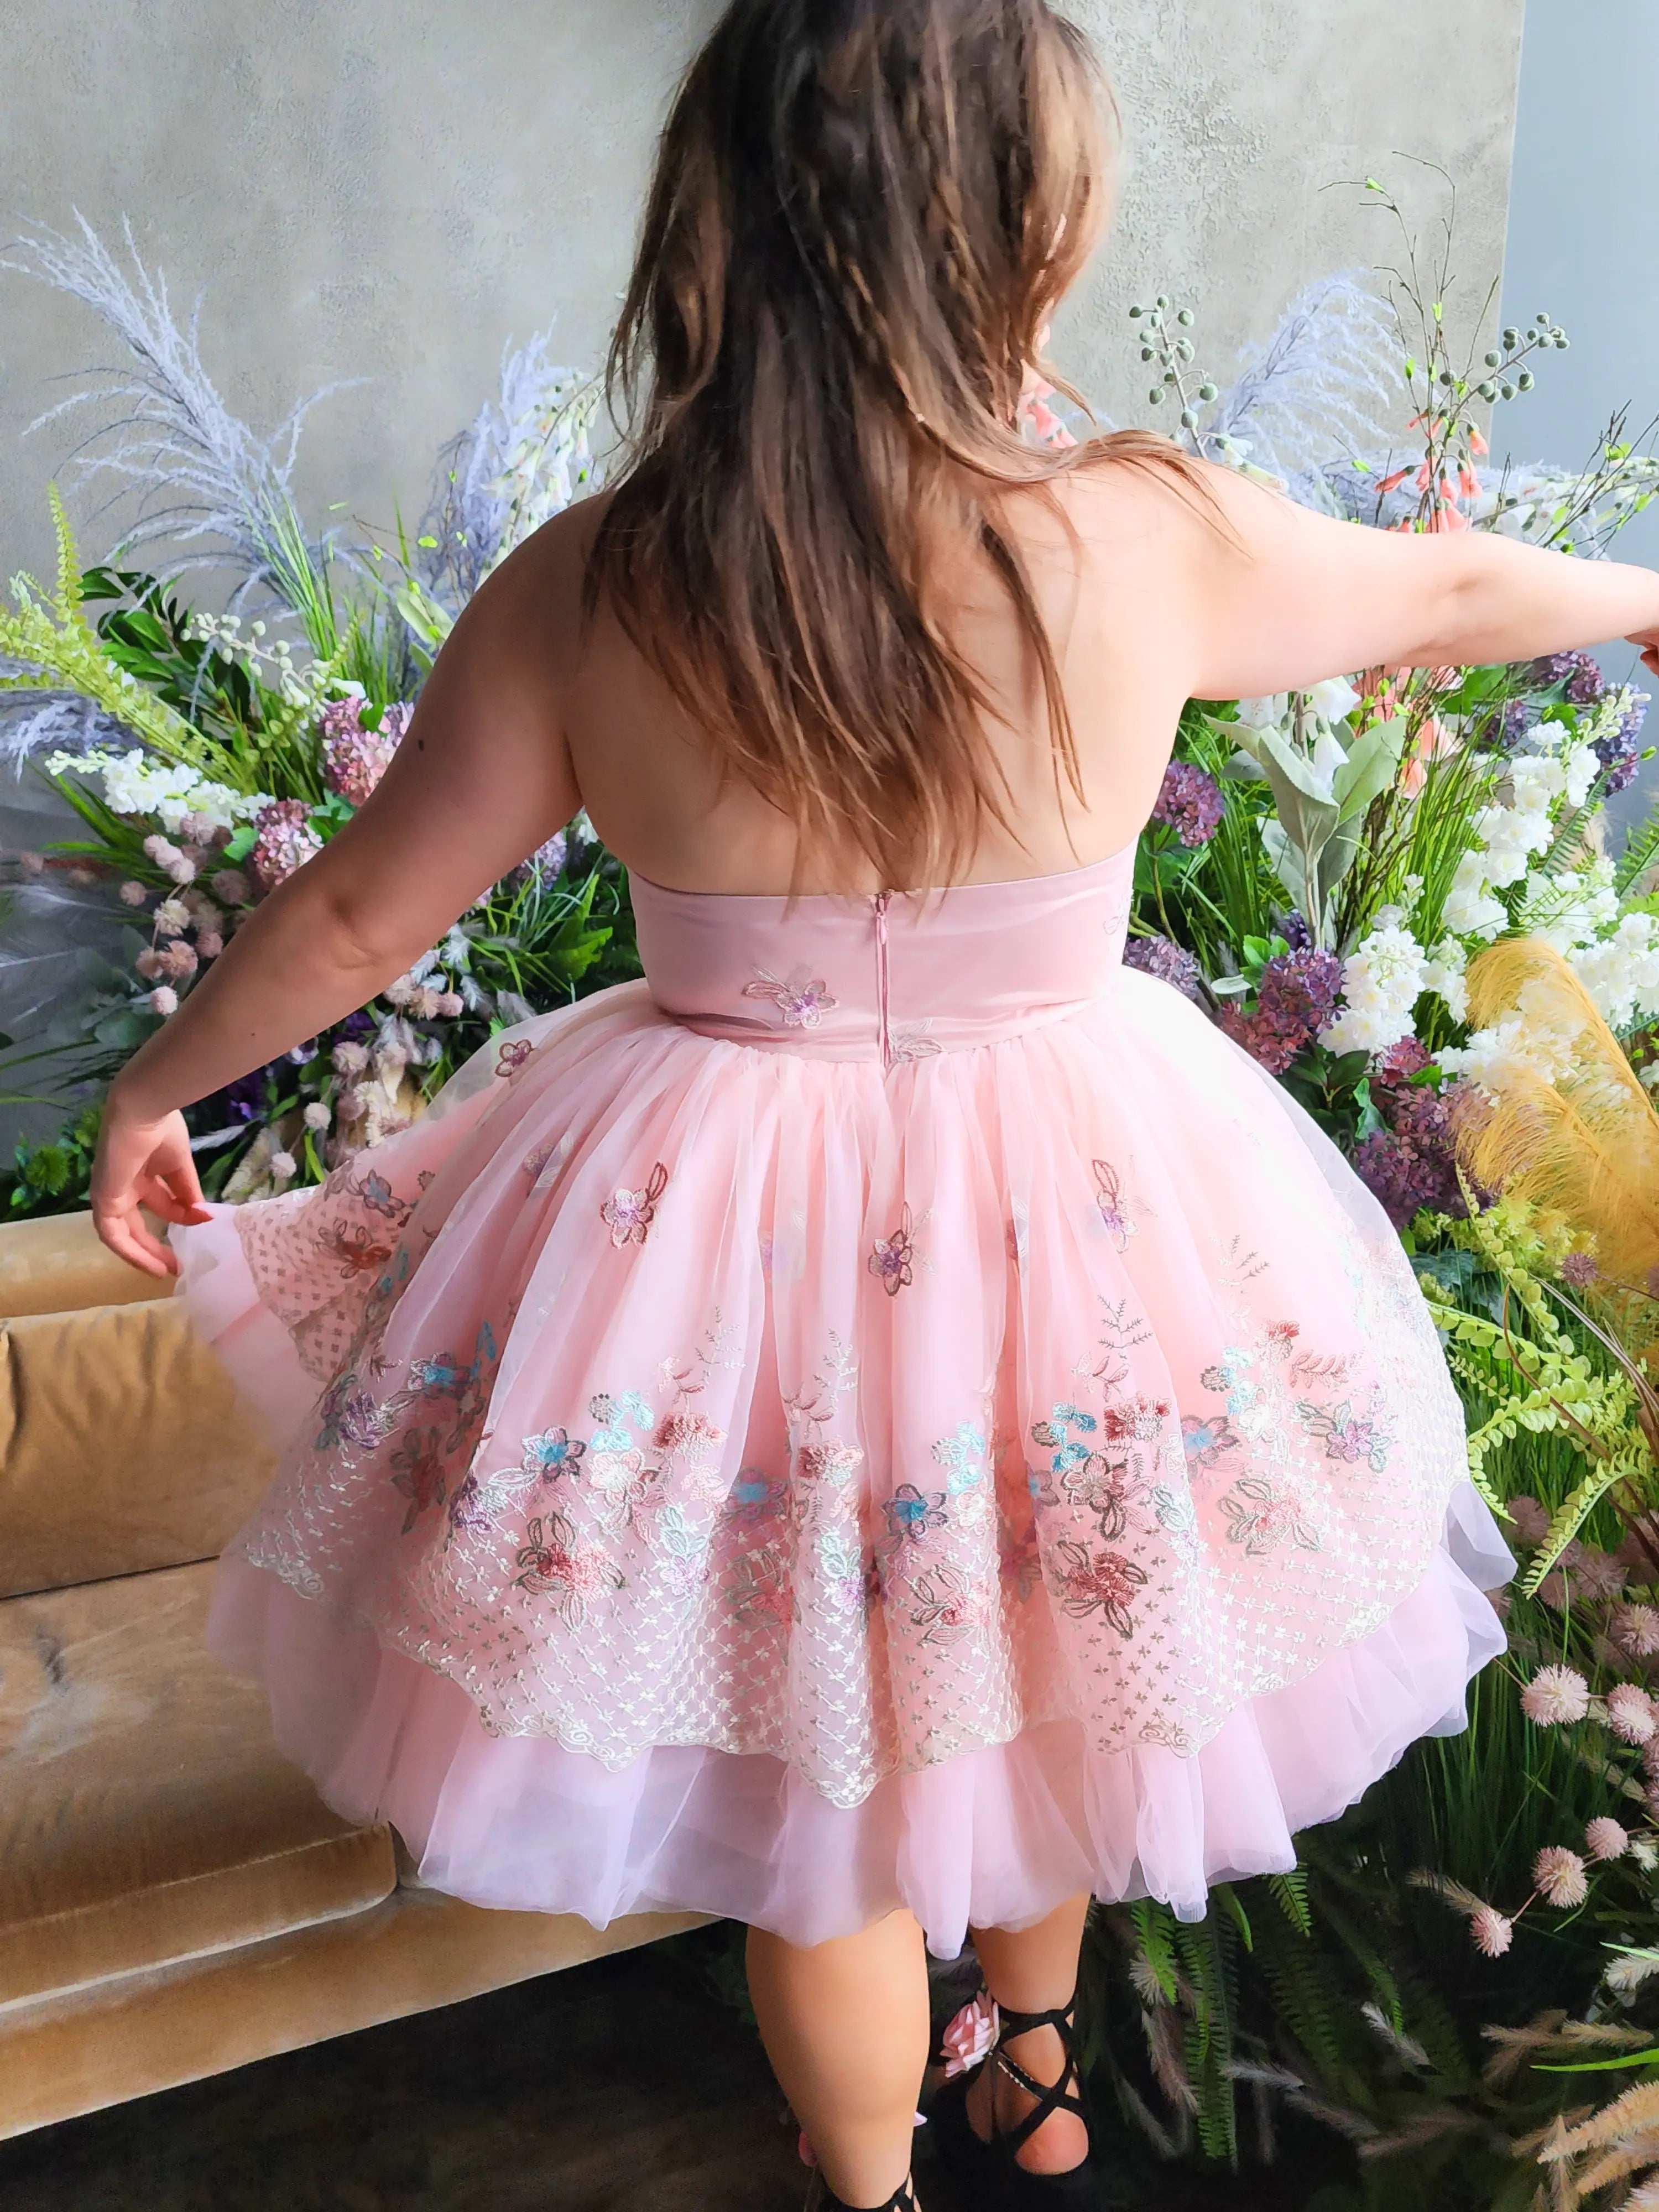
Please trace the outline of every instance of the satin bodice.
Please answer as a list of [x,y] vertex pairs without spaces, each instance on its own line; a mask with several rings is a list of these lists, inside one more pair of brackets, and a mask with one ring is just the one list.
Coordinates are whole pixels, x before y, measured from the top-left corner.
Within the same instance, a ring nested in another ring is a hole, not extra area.
[[886,1069],[906,1060],[994,1042],[1076,1013],[1108,994],[1120,969],[1130,911],[1134,844],[1096,862],[1057,873],[923,892],[805,894],[790,909],[784,896],[691,892],[665,888],[634,873],[629,879],[641,958],[653,1000],[670,1017],[703,1034],[747,1045],[840,1060],[876,1060]]

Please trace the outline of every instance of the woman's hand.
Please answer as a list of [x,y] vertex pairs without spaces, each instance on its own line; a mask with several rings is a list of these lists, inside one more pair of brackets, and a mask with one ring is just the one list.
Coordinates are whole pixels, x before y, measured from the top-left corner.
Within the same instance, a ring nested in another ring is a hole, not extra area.
[[1650,672],[1659,676],[1659,629],[1652,629],[1630,635],[1626,641],[1638,647],[1642,664]]
[[199,1224],[211,1218],[204,1206],[183,1115],[175,1110],[156,1119],[143,1119],[124,1106],[118,1084],[112,1088],[103,1115],[91,1179],[91,1209],[99,1237],[117,1255],[151,1276],[166,1277],[179,1273],[178,1255],[151,1232],[140,1213],[141,1204],[167,1222]]

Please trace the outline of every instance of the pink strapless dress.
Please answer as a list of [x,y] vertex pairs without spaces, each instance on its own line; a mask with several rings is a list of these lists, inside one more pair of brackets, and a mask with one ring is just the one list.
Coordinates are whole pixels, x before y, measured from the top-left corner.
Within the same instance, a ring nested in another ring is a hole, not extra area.
[[646,975],[503,1032],[455,1077],[418,1123],[307,1189],[175,1233],[199,1323],[288,1442],[278,1474],[217,1568],[209,1648],[266,1686],[279,1745],[345,1817],[393,1822],[431,1885],[486,1905],[576,1912],[597,1924],[639,1910],[698,1907],[811,1942],[854,1931],[902,1901],[948,1958],[970,1923],[1021,1926],[1081,1888],[1202,1914],[1210,1882],[1294,1864],[1293,1832],[1339,1814],[1419,1737],[1464,1727],[1466,1683],[1505,1640],[1488,1596],[1516,1564],[1468,1479],[1462,1407],[1398,1236],[1336,1149],[1282,1088],[1175,988],[1121,963],[1133,860],[1131,850],[1045,878],[870,897],[694,895],[631,882]]

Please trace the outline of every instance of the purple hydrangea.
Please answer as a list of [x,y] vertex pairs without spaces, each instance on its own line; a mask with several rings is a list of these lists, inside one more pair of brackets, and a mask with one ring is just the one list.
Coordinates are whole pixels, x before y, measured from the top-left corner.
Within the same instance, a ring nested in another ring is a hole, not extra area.
[[1292,952],[1311,948],[1314,939],[1310,926],[1299,909],[1292,908],[1285,916],[1278,930]]
[[1639,769],[1640,740],[1649,701],[1648,695],[1638,693],[1614,730],[1595,740],[1593,749],[1607,773],[1605,792],[1610,796],[1624,790],[1635,780]]
[[1521,746],[1528,732],[1538,724],[1540,712],[1534,703],[1527,699],[1516,698],[1507,702],[1492,729],[1492,738],[1504,751],[1512,753]]
[[1133,938],[1124,951],[1124,964],[1166,981],[1201,1004],[1200,967],[1194,954],[1166,937],[1156,934]]
[[1398,1228],[1404,1228],[1424,1206],[1460,1218],[1467,1210],[1456,1179],[1451,1130],[1455,1109],[1471,1086],[1459,1080],[1438,1091],[1426,1085],[1413,1085],[1409,1079],[1431,1064],[1431,1056],[1416,1037],[1405,1038],[1381,1056],[1370,1082],[1370,1095],[1388,1126],[1362,1140],[1353,1154],[1353,1165]]
[[1255,1010],[1248,1012],[1233,1005],[1223,1009],[1223,1029],[1273,1073],[1282,1073],[1333,1018],[1342,984],[1342,962],[1335,953],[1307,946],[1272,957],[1262,969]]
[[1174,828],[1183,845],[1193,848],[1205,843],[1215,836],[1224,813],[1224,802],[1218,782],[1207,772],[1192,763],[1172,762],[1168,765],[1151,818]]
[[407,703],[395,703],[383,709],[378,730],[366,730],[361,720],[364,699],[356,695],[325,705],[321,716],[325,777],[329,788],[355,806],[362,806],[378,783],[409,726],[414,710]]
[[1565,686],[1565,696],[1577,705],[1595,704],[1606,692],[1606,682],[1598,665],[1589,654],[1582,651],[1571,651],[1544,656],[1532,663],[1526,676],[1529,688],[1545,690]]

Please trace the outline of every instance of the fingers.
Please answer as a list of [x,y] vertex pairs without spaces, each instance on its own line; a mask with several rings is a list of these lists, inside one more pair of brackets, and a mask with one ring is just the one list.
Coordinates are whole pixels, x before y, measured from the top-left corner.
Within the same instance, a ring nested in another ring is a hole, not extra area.
[[131,1214],[94,1208],[93,1221],[101,1241],[118,1257],[149,1276],[165,1279],[179,1273],[179,1257],[149,1231],[135,1209]]
[[176,1171],[166,1176],[149,1173],[140,1179],[137,1194],[143,1203],[164,1220],[183,1225],[199,1225],[213,1218],[201,1198],[199,1186],[191,1189],[194,1176],[184,1177]]

